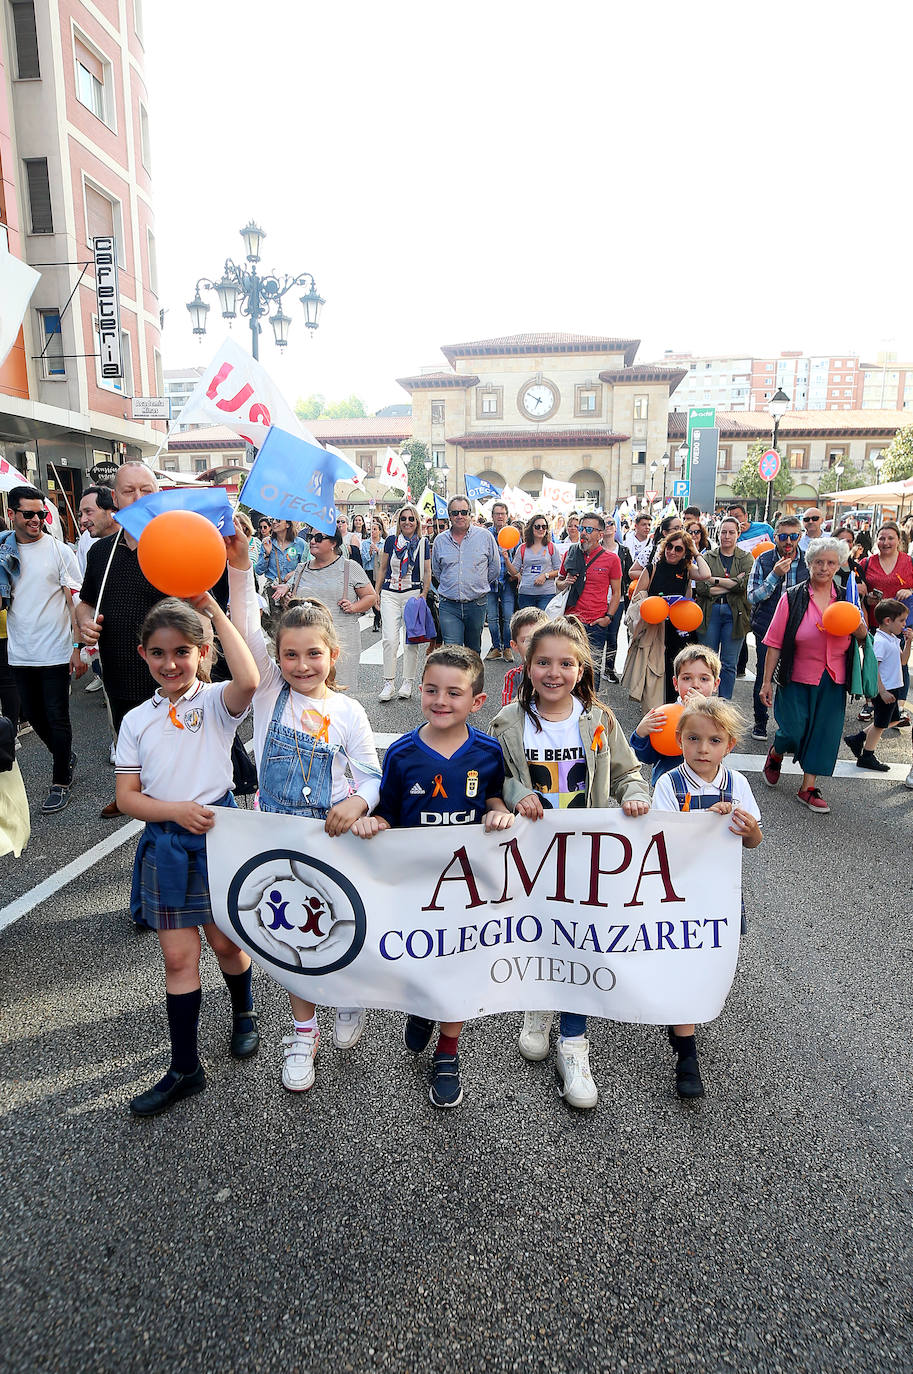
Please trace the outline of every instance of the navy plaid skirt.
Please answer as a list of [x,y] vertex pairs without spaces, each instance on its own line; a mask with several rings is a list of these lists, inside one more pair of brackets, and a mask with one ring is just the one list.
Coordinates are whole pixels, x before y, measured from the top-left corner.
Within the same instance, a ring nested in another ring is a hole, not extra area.
[[[198,836],[171,822],[162,824],[148,823],[139,842],[135,859],[131,895],[131,913],[135,921],[155,930],[177,930],[208,924],[213,921],[209,891],[205,835]],[[213,805],[235,807],[231,792]],[[170,871],[160,872],[159,855],[169,860]],[[175,900],[176,885],[179,889],[179,901]]]

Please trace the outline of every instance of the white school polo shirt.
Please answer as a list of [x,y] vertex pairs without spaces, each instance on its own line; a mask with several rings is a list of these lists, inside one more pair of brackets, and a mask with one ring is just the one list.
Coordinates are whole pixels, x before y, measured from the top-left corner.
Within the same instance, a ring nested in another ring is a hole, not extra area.
[[[730,774],[733,805],[740,808],[760,821],[761,813],[747,780],[741,773],[728,768]],[[721,767],[711,783],[705,782],[682,762],[679,766],[684,773],[690,793],[694,796],[715,794],[714,800],[718,801],[726,764]],[[653,792],[652,805],[654,810],[678,812],[679,808],[673,787],[667,773],[658,779]]]
[[118,736],[115,773],[140,775],[144,794],[162,801],[194,801],[201,805],[211,805],[234,787],[230,748],[235,731],[248,712],[233,718],[224,704],[225,683],[211,684],[198,681],[174,705],[174,719],[168,701],[157,690],[151,700],[128,712],[123,721]]

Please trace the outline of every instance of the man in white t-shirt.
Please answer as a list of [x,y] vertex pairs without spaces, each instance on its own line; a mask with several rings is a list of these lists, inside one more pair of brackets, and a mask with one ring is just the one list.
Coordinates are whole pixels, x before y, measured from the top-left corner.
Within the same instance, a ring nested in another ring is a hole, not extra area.
[[632,555],[634,564],[641,570],[646,568],[649,554],[650,542],[650,516],[646,514],[640,514],[636,517],[633,527],[628,533],[625,539],[625,543]]
[[34,487],[22,486],[11,489],[8,500],[13,529],[4,539],[6,562],[11,584],[11,599],[7,618],[9,663],[21,697],[23,714],[53,756],[52,782],[41,812],[51,814],[66,808],[76,760],[72,750],[72,731],[69,712],[69,684],[71,670],[79,678],[86,671],[77,647],[72,592],[79,589],[81,578],[75,553],[48,533],[45,497]]

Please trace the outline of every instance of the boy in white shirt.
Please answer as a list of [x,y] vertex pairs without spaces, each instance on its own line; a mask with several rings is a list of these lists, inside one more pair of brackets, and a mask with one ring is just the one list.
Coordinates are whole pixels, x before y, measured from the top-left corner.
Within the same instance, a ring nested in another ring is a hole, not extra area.
[[867,731],[844,737],[844,741],[856,757],[858,767],[877,772],[889,772],[889,766],[876,758],[875,751],[884,730],[891,722],[896,707],[897,693],[903,689],[902,665],[908,663],[911,646],[911,631],[905,630],[909,607],[898,599],[882,598],[873,609],[877,627],[873,641],[875,655],[878,661],[878,691],[874,701],[874,718]]

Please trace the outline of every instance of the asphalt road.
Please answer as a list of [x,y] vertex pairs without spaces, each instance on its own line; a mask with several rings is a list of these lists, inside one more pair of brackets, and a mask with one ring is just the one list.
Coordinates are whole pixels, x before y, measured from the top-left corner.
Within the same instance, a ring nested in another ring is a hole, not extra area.
[[[345,1057],[324,1037],[315,1089],[302,1098],[281,1091],[277,1043],[287,1027],[286,997],[261,974],[256,979],[263,1043],[257,1059],[240,1066],[227,1057],[228,1000],[214,960],[206,959],[201,1044],[209,1090],[153,1122],[131,1120],[126,1100],[158,1076],[168,1057],[163,982],[155,937],[135,935],[125,915],[133,841],[116,848],[0,934],[0,1223],[0,1370],[83,1371],[442,1371],[854,1371],[913,1371],[911,1279],[911,795],[895,779],[839,778],[826,785],[833,815],[819,819],[796,804],[788,777],[773,794],[751,773],[767,838],[745,861],[749,927],[735,984],[722,1017],[700,1033],[707,1098],[690,1106],[676,1100],[664,1038],[658,1029],[591,1021],[592,1061],[601,1096],[593,1114],[574,1114],[557,1100],[551,1064],[527,1065],[515,1051],[519,1015],[485,1019],[468,1027],[462,1044],[466,1098],[458,1112],[438,1113],[428,1104],[423,1065],[405,1054],[398,1016],[373,1012],[361,1044]],[[36,817],[27,855],[0,865],[1,908],[117,830],[96,815],[113,790],[103,706],[77,686],[73,698],[80,762],[71,807],[57,819]],[[365,701],[378,731],[396,733],[417,723],[415,702],[376,706],[380,667],[363,668]],[[26,736],[20,758],[32,798],[40,801],[50,768],[40,742]],[[898,736],[884,743],[887,760],[908,766],[910,741]],[[637,710],[612,688],[608,698],[629,729]],[[486,667],[495,709],[504,665]]]

